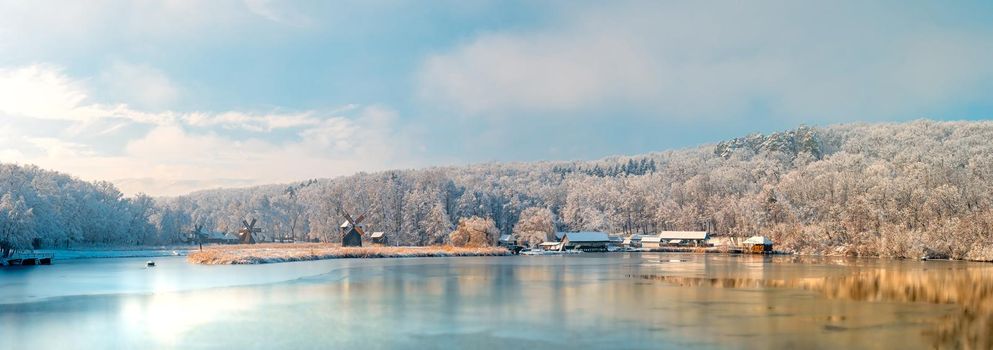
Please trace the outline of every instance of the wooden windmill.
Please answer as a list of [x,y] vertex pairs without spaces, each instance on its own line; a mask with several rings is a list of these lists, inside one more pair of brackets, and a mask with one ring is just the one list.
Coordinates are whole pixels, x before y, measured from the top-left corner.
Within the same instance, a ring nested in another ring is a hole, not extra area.
[[250,223],[244,220],[242,222],[244,227],[238,231],[239,239],[241,244],[255,244],[256,242],[254,235],[262,232],[261,228],[255,228],[256,220],[254,217]]
[[203,231],[204,224],[195,224],[193,230],[189,232],[186,236],[186,243],[197,243],[202,251],[202,243],[207,239],[208,235],[205,233]]
[[365,217],[364,213],[357,218],[353,219],[343,208],[338,208],[346,220],[341,224],[340,228],[342,237],[341,241],[343,247],[362,247],[362,237],[365,233],[365,227],[361,223]]

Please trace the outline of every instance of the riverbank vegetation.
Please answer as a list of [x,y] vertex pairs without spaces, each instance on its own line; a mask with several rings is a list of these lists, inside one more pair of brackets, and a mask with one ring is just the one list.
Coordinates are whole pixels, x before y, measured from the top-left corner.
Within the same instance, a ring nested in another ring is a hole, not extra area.
[[187,260],[192,263],[215,265],[224,264],[254,264],[284,262],[348,258],[387,258],[432,257],[482,256],[499,256],[511,254],[507,249],[500,247],[465,247],[443,246],[408,247],[342,247],[336,244],[320,243],[292,244],[221,245],[205,247],[202,251],[192,251],[187,255]]
[[0,245],[22,247],[71,244],[94,241],[127,244],[162,244],[176,241],[197,222],[206,223],[208,231],[237,232],[244,218],[258,218],[262,240],[340,242],[339,226],[343,219],[335,209],[367,213],[364,223],[373,231],[388,232],[392,243],[407,246],[450,244],[459,221],[476,216],[491,221],[499,234],[522,233],[528,242],[547,237],[549,214],[553,230],[596,230],[622,235],[670,230],[702,230],[738,236],[765,235],[776,241],[777,249],[807,254],[907,257],[945,257],[958,259],[993,260],[993,143],[993,122],[949,122],[917,121],[908,123],[852,124],[797,129],[765,135],[757,134],[683,150],[582,161],[483,164],[470,166],[388,171],[289,184],[203,191],[171,198],[124,197],[108,183],[89,183],[32,167],[3,165],[0,187],[7,198],[0,222]]

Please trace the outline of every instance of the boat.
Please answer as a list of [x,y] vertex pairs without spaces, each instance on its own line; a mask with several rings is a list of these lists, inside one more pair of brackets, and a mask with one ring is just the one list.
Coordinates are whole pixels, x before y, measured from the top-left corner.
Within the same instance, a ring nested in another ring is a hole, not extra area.
[[153,261],[147,261],[146,263],[146,267],[155,267],[156,265],[157,264]]
[[554,251],[555,250],[549,251],[537,249],[530,249],[528,250],[524,250],[519,253],[521,255],[557,255],[574,254],[578,254],[583,252],[576,250]]

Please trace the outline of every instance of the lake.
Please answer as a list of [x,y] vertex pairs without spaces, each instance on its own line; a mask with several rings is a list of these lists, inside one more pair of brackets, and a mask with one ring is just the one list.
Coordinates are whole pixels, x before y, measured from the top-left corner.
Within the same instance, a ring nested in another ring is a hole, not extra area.
[[98,348],[360,348],[364,349],[501,348],[509,347],[590,349],[727,348],[993,348],[993,265],[983,263],[776,256],[743,256],[654,253],[591,253],[561,256],[538,256],[330,260],[261,265],[207,266],[187,264],[183,257],[154,258],[158,266],[146,269],[143,258],[59,260],[52,266],[0,268],[0,348],[19,349]]

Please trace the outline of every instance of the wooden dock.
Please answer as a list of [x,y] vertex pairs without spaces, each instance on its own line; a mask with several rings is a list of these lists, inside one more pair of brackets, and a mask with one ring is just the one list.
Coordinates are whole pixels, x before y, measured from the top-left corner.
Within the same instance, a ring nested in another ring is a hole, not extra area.
[[754,251],[741,247],[684,247],[662,246],[664,247],[652,248],[642,248],[641,251],[646,252],[664,252],[671,253],[675,252],[688,253],[712,253],[735,254],[750,254],[773,255],[789,255],[790,253],[779,251]]
[[0,258],[0,266],[28,266],[47,265],[51,265],[54,259],[54,254],[50,253],[25,253],[21,254],[14,254],[13,256],[5,258]]

